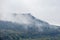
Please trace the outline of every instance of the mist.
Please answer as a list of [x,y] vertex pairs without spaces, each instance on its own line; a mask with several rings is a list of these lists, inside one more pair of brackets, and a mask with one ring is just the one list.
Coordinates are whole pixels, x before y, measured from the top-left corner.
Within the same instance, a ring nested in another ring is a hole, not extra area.
[[12,13],[22,14],[20,13],[30,13],[37,18],[48,22],[48,23],[56,25],[60,25],[60,10],[59,12],[60,8],[60,4],[59,0],[0,0],[0,19],[9,19],[7,18],[11,19],[13,19],[9,17],[13,14]]

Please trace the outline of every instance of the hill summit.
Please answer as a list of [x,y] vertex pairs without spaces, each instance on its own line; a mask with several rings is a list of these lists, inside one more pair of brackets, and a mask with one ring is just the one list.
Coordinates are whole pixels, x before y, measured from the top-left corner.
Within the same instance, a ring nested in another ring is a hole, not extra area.
[[11,16],[10,14],[8,18],[7,16],[7,20],[0,20],[0,40],[20,40],[20,38],[24,38],[22,39],[29,38],[35,38],[48,37],[49,36],[50,37],[54,37],[60,35],[60,26],[52,25],[50,25],[50,24],[46,22],[36,18],[30,14],[12,14]]

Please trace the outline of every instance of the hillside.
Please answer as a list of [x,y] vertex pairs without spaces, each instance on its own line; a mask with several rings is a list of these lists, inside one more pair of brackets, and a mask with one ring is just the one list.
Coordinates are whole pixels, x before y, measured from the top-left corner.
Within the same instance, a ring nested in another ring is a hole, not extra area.
[[50,39],[51,40],[55,40],[56,37],[56,40],[59,40],[60,38],[60,26],[51,25],[48,23],[44,21],[40,20],[36,18],[30,14],[18,14],[20,15],[16,14],[12,14],[14,15],[12,16],[14,20],[10,20],[6,21],[0,20],[0,40],[25,40],[23,39],[28,40],[46,40],[44,39],[49,40]]

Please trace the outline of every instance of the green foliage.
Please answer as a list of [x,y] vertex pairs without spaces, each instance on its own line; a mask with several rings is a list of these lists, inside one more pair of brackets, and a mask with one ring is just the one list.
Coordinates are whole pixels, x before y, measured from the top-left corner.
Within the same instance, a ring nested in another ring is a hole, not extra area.
[[24,32],[20,32],[9,30],[5,31],[7,30],[3,30],[1,31],[0,32],[0,40],[60,40],[60,34],[59,34],[56,36],[55,37],[51,36],[47,35],[49,36],[42,36],[38,38],[36,38],[28,37],[26,34],[24,38],[23,33]]

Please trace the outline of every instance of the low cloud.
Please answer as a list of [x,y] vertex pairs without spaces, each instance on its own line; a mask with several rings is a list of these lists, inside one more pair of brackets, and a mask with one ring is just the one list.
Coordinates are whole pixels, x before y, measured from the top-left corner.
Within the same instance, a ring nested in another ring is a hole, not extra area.
[[[47,21],[52,24],[56,24],[60,25],[60,14],[59,16],[60,12],[59,9],[60,11],[60,5],[58,4],[60,4],[59,0],[55,1],[57,0],[0,0],[0,15],[2,15],[2,17],[8,17],[9,14],[16,13],[30,13],[36,17],[43,20]],[[1,18],[1,17],[0,16],[0,18]]]

